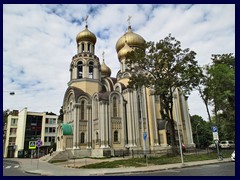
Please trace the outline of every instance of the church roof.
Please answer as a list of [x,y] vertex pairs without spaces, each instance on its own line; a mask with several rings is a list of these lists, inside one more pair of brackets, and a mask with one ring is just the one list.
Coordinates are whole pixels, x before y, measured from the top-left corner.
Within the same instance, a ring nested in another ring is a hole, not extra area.
[[62,123],[63,136],[64,135],[73,135],[72,128],[73,127],[69,124],[66,124]]

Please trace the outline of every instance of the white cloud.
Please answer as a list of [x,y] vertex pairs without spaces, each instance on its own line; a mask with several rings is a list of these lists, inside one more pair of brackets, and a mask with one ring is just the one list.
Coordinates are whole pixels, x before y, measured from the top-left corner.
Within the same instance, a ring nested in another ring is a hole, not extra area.
[[[76,38],[77,34],[85,28],[84,18],[88,15],[88,24],[89,30],[97,36],[96,53],[102,63],[102,52],[105,51],[105,61],[112,71],[112,75],[114,78],[120,67],[115,48],[117,40],[126,32],[128,24],[127,20],[128,16],[132,16],[131,20],[131,24],[133,31],[141,35],[147,41],[157,41],[164,38],[170,33],[178,40],[182,42],[182,48],[189,48],[197,53],[197,59],[200,65],[211,63],[210,54],[235,53],[235,5],[228,5],[224,4],[218,5],[185,5],[153,5],[149,4],[139,5],[134,4],[88,5],[79,4],[59,5],[39,5],[33,4],[9,5],[3,5],[3,108],[18,109],[28,107],[30,111],[50,111],[58,113],[63,101],[63,97],[70,77],[69,68],[72,58],[77,52]],[[207,120],[207,114],[204,106],[196,91],[189,97],[189,107],[191,115],[198,114]],[[8,91],[16,91],[16,96],[10,96]]]

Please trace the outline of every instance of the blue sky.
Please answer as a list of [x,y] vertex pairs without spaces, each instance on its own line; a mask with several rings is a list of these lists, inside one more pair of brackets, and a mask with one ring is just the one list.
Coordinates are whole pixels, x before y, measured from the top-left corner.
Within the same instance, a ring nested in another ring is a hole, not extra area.
[[[61,5],[39,4],[22,4],[16,5],[6,3],[3,7],[3,109],[16,109],[20,110],[27,106],[29,111],[46,111],[58,114],[63,101],[63,97],[70,77],[69,68],[72,58],[77,52],[76,35],[85,28],[84,18],[88,15],[88,24],[89,30],[97,36],[96,48],[95,52],[102,62],[102,52],[105,51],[105,61],[112,71],[112,77],[115,77],[120,67],[115,47],[117,41],[126,31],[128,26],[127,17],[132,15],[131,24],[133,31],[139,34],[147,41],[157,41],[164,38],[170,33],[178,40],[180,41],[183,49],[189,48],[197,53],[196,59],[200,65],[205,65],[211,63],[211,54],[235,53],[235,5],[225,4],[207,4],[189,5],[185,4],[179,5],[173,5],[130,4],[126,5],[122,4],[95,4],[91,5],[83,4],[67,4]],[[197,92],[195,90],[189,98],[189,109],[191,115],[197,114],[207,120],[207,114],[204,105]],[[9,95],[9,91],[15,91],[14,97]]]

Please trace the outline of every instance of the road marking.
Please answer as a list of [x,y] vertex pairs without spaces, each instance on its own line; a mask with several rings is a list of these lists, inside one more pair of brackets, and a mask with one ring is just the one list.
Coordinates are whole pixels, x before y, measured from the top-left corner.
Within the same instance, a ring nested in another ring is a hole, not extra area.
[[19,166],[20,165],[15,165],[14,168],[18,168]]
[[11,166],[7,166],[6,169],[12,168],[11,167]]

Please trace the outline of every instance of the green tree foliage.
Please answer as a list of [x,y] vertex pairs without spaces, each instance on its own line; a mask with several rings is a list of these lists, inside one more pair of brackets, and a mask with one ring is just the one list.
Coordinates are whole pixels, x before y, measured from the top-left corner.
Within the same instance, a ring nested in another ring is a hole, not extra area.
[[59,113],[58,119],[58,123],[62,123],[63,121],[63,106],[61,106],[61,109],[59,111],[60,115]]
[[[223,54],[221,55],[212,55],[212,64],[206,66],[206,77],[207,77],[206,81],[204,94],[207,98],[210,103],[214,107],[215,121],[215,125],[217,125],[223,136],[221,139],[235,139],[235,57],[231,54]],[[220,114],[217,112],[221,112]]]
[[7,124],[7,118],[10,112],[10,110],[8,108],[7,110],[3,110],[3,126],[4,126],[6,122]]
[[155,44],[154,42],[146,42],[145,49],[136,49],[127,54],[126,63],[132,73],[129,84],[130,87],[140,87],[144,86],[153,89],[155,95],[160,95],[161,110],[161,114],[163,119],[169,121],[171,134],[171,145],[174,146],[176,145],[175,136],[173,116],[173,93],[175,92],[176,88],[180,88],[181,92],[185,94],[189,94],[193,88],[199,84],[199,73],[200,69],[195,58],[196,53],[187,48],[182,50],[180,41],[177,40],[169,34],[169,35]]
[[204,121],[201,116],[195,115],[191,116],[190,116],[192,128],[193,138],[194,143],[195,143],[197,148],[205,148],[212,143],[213,143],[213,137],[211,129],[211,125],[210,122]]

